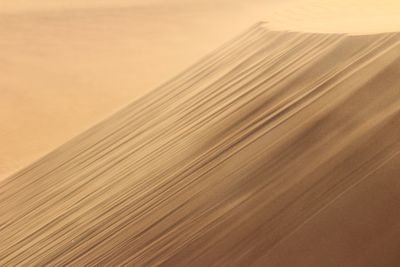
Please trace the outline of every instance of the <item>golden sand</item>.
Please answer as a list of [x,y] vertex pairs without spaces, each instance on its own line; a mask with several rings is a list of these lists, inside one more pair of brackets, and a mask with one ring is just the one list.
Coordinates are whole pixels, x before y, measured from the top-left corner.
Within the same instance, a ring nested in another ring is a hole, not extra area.
[[384,34],[358,36],[342,34],[319,34],[273,31],[259,23],[163,86],[152,92],[0,184],[0,260],[3,266],[224,266],[386,266],[395,266],[400,263],[396,249],[400,246],[399,213],[400,133],[400,34]]

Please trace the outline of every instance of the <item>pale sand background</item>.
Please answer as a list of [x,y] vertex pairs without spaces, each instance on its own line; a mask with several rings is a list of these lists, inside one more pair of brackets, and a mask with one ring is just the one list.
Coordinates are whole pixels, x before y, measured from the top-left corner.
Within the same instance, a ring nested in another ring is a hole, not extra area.
[[44,0],[30,1],[0,0],[0,180],[27,165],[133,100],[138,98],[187,67],[206,54],[259,20],[269,20],[272,28],[306,31],[368,33],[372,32],[393,31],[400,29],[396,13],[399,7],[398,1],[293,1],[195,0],[153,1],[131,0],[109,1],[101,0],[79,1],[52,1]]

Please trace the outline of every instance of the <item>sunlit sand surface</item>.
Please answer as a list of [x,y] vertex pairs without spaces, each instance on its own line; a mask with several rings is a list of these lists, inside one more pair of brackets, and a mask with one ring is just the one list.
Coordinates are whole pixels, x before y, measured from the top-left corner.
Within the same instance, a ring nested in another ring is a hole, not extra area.
[[165,1],[119,0],[113,1],[99,0],[73,1],[27,0],[3,0],[0,7],[0,89],[0,145],[2,149],[0,156],[0,180],[31,163],[129,103],[139,98],[178,73],[197,60],[257,21],[268,21],[270,29],[306,32],[366,34],[384,32],[396,32],[400,30],[400,21],[397,12],[400,8],[398,1],[390,0],[375,1],[299,0],[253,0],[249,1],[233,0],[173,0]]
[[363,1],[357,0],[342,1],[334,0],[302,0],[300,1],[293,1],[285,2],[269,14],[268,18],[271,23],[270,27],[275,29],[300,31],[309,32],[334,33],[366,34],[388,32],[398,32],[400,29],[400,20],[399,16],[400,2],[396,0],[384,0],[380,1],[372,0],[367,0]]
[[[0,172],[4,177],[0,183],[0,266],[305,266],[399,266],[400,228],[400,68],[400,36],[395,1],[347,1],[249,1],[192,2],[194,7],[177,0],[165,5],[155,1],[148,2],[118,1],[113,8],[106,3],[87,1],[72,6],[41,0],[42,8],[31,5],[27,1],[9,2],[0,18],[7,26],[0,29],[6,38],[0,41],[2,47],[0,69],[5,75],[0,78],[2,104],[0,141],[2,145]],[[225,13],[216,7],[232,7]],[[217,45],[243,31],[222,46]]]
[[[98,6],[96,1],[88,1],[84,7],[84,1],[19,1],[10,1],[0,4],[0,145],[0,180],[31,163],[89,127],[176,75],[256,21],[250,9],[241,8],[237,5],[229,6],[224,4],[222,9],[215,9],[213,5],[200,3],[191,5],[167,4],[141,4],[138,0],[127,6]],[[62,8],[62,3],[69,7]]]
[[[3,265],[30,265],[113,266],[124,264],[135,266],[152,266],[162,264],[166,266],[247,266],[251,264],[262,266],[302,266],[332,264],[331,266],[375,266],[384,262],[386,267],[399,262],[396,252],[382,257],[386,250],[395,251],[400,241],[397,213],[400,165],[400,79],[400,35],[396,33],[360,36],[269,31],[265,23],[260,23],[169,82],[5,181],[1,186],[1,234],[0,257]],[[351,242],[363,245],[349,246],[341,235],[351,236]],[[364,214],[356,209],[368,209]]]

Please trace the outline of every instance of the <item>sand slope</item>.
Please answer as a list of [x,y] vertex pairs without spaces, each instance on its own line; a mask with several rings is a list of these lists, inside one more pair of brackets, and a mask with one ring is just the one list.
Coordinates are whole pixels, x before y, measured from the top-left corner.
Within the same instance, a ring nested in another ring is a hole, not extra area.
[[318,34],[268,30],[266,23],[259,23],[179,76],[0,184],[0,263],[4,266],[28,265],[113,266],[124,264],[132,266],[247,266],[390,266],[400,265],[400,259],[396,250],[400,244],[399,210],[400,137],[400,35],[395,33],[358,36],[342,34]]
[[0,6],[0,180],[31,163],[116,111],[142,96],[188,67],[200,58],[233,37],[256,21],[253,10],[249,5],[243,7],[234,3],[224,4],[215,2],[194,2],[189,5],[173,1],[139,1],[135,0],[121,1],[50,1],[2,0]]
[[268,20],[272,29],[308,32],[365,34],[400,31],[400,20],[398,14],[400,4],[397,0],[229,0],[59,0],[1,0],[0,8],[0,180],[21,169],[132,101],[139,98],[181,71],[207,53],[258,20]]

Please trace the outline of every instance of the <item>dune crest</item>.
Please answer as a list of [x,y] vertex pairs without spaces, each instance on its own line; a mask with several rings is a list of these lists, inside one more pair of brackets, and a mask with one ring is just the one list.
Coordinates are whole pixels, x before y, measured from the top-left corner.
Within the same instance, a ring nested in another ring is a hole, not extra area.
[[270,27],[276,30],[288,30],[300,32],[341,33],[345,33],[357,35],[373,34],[385,32],[400,32],[400,26],[399,11],[400,9],[400,2],[396,0],[383,0],[379,1],[373,0],[350,0],[346,1],[332,0],[293,0],[291,1],[284,1],[280,4],[270,11],[266,10],[268,14],[268,19],[271,23]]
[[[133,266],[249,266],[377,266],[388,266],[400,263],[397,253],[382,256],[384,252],[396,251],[400,244],[398,202],[400,162],[400,35],[396,33],[357,36],[345,34],[305,33],[269,30],[264,23],[258,23],[247,31],[167,83],[20,172],[0,183],[0,266],[28,265],[53,266],[114,266],[122,264]],[[380,213],[371,219],[367,213]],[[344,219],[349,227],[342,227]],[[361,208],[369,212],[358,213]]]
[[0,105],[2,109],[0,116],[0,180],[23,168],[135,99],[139,98],[189,65],[200,57],[258,20],[269,20],[269,28],[281,31],[362,34],[400,31],[400,20],[398,14],[400,2],[396,0],[351,0],[347,1],[331,0],[133,0],[70,0],[66,1],[40,0],[2,0],[0,8],[0,73]]

